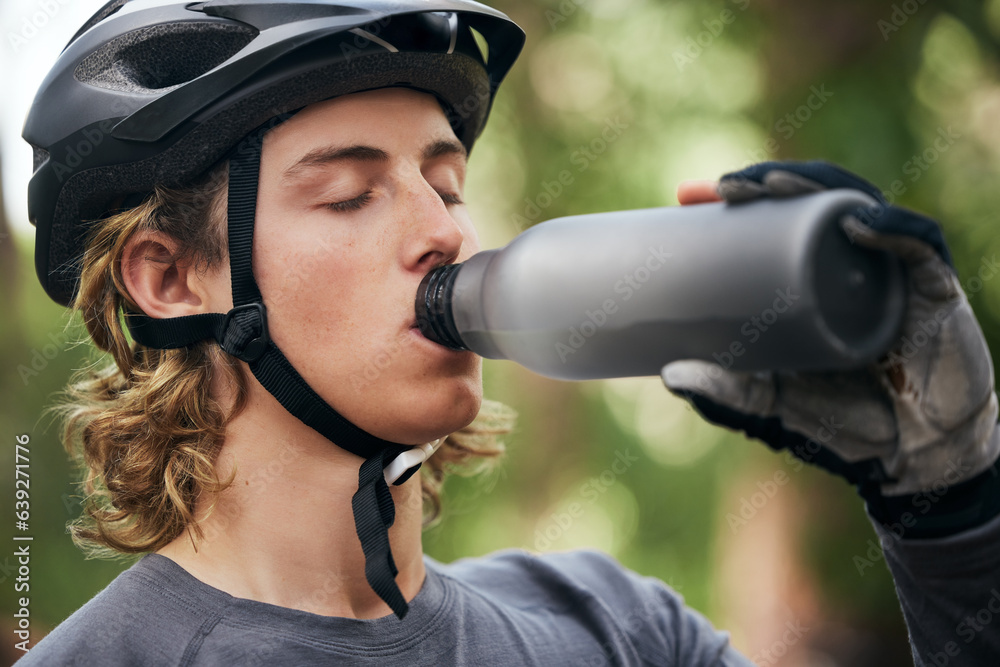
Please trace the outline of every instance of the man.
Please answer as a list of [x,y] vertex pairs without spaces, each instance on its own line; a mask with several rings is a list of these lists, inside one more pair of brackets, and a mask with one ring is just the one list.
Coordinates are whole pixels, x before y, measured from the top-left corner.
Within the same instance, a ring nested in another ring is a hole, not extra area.
[[[421,278],[440,265],[464,261],[480,248],[462,199],[466,158],[486,119],[494,94],[521,47],[524,34],[500,13],[464,0],[353,3],[235,0],[113,0],[80,31],[43,85],[24,131],[38,158],[29,196],[39,276],[51,297],[80,311],[95,342],[116,364],[77,385],[77,401],[70,409],[68,443],[86,463],[92,499],[74,535],[85,546],[147,555],[33,649],[26,664],[464,664],[747,664],[709,624],[662,584],[638,577],[602,555],[584,552],[537,557],[513,551],[445,566],[422,557],[422,496],[435,490],[415,469],[491,453],[477,358],[432,344],[417,329],[412,301]],[[893,565],[906,611],[917,600],[932,600],[930,615],[907,614],[917,653],[930,656],[956,616],[947,606],[970,603],[996,573],[965,571],[945,584],[914,581],[915,562],[954,568],[939,555],[958,549],[983,558],[997,551],[995,399],[985,345],[948,265],[948,255],[935,224],[883,205],[848,222],[856,241],[897,251],[910,265],[911,299],[907,327],[920,326],[925,309],[943,309],[938,338],[913,362],[851,374],[804,376],[718,374],[690,361],[667,366],[663,379],[709,418],[766,440],[857,482],[875,519],[891,525],[915,495],[935,486],[950,458],[965,462],[947,481],[946,502],[902,528]],[[827,165],[768,164],[723,179],[718,191],[729,200],[792,195],[824,187],[871,187]],[[843,438],[819,444],[795,434],[796,423],[833,407],[847,419]],[[357,382],[369,359],[390,349],[392,370]],[[961,649],[963,660],[996,652],[996,640],[982,635]],[[689,183],[680,190],[683,203],[712,199],[715,187]],[[61,160],[70,147],[82,161]]]

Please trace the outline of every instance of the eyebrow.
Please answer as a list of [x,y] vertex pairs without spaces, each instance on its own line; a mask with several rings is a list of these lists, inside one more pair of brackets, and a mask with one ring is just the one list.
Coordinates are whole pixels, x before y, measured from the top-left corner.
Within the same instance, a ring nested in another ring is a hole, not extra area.
[[[293,179],[312,168],[321,167],[337,162],[350,161],[365,163],[384,163],[390,161],[390,155],[385,151],[379,148],[363,145],[354,145],[349,147],[337,148],[329,147],[317,149],[309,152],[286,170],[283,176],[285,180]],[[445,156],[453,155],[467,160],[467,152],[464,146],[459,142],[450,140],[438,140],[426,146],[422,153],[422,159],[426,161]]]
[[341,148],[333,148],[329,147],[312,150],[301,158],[292,166],[285,171],[284,180],[292,179],[313,168],[320,167],[336,162],[349,161],[371,163],[388,162],[390,158],[388,153],[383,150],[369,146],[357,145]]
[[444,156],[455,155],[461,157],[463,160],[467,159],[467,152],[464,145],[456,141],[448,140],[439,140],[426,147],[422,156],[425,161]]

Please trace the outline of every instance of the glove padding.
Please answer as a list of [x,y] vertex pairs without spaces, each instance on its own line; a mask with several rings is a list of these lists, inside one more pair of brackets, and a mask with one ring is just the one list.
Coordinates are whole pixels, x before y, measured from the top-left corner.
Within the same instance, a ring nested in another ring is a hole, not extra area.
[[828,163],[769,162],[722,177],[717,192],[730,204],[765,197],[789,197],[831,188],[851,188],[864,191],[880,203],[874,207],[858,209],[841,222],[847,234],[857,244],[897,253],[906,266],[908,299],[900,338],[887,355],[869,367],[847,372],[734,372],[705,361],[682,360],[663,367],[662,376],[667,388],[690,401],[707,420],[760,439],[776,450],[788,449],[796,456],[856,483],[873,516],[890,521],[922,492],[951,496],[941,509],[955,504],[978,504],[979,517],[962,520],[939,516],[910,536],[937,535],[969,527],[964,521],[982,522],[1000,512],[1000,487],[994,466],[1000,452],[1000,434],[996,428],[998,409],[991,358],[981,330],[960,285],[940,229],[934,221],[900,207],[890,206],[877,187]]

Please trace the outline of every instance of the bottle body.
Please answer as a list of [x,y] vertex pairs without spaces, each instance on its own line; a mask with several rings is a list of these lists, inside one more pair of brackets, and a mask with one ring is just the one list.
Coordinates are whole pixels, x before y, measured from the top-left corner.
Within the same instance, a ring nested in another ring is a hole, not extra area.
[[[862,366],[886,351],[898,332],[905,305],[904,269],[894,255],[853,245],[838,223],[846,212],[875,203],[865,194],[851,190],[835,190],[782,200],[768,199],[733,205],[720,203],[575,216],[544,222],[524,232],[504,248],[479,253],[463,264],[438,269],[447,280],[426,280],[418,299],[418,320],[427,337],[492,358],[510,359],[543,375],[564,380],[657,375],[664,364],[679,359],[705,359],[736,370],[833,370]],[[450,331],[452,337],[434,335],[435,328]]]

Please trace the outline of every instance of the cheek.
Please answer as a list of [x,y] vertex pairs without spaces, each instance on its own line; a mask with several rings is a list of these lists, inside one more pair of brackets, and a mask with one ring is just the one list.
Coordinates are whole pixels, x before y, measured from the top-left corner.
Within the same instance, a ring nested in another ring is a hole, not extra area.
[[[282,230],[279,236],[265,233],[255,240],[255,274],[267,307],[272,339],[291,361],[322,363],[329,377],[343,377],[357,372],[360,365],[387,344],[380,336],[387,335],[391,317],[402,320],[389,300],[393,293],[388,284],[390,273],[377,255],[380,244],[377,239],[332,238],[314,227],[308,234]],[[304,368],[298,371],[304,375],[308,370]]]
[[291,233],[279,239],[273,239],[264,234],[255,244],[254,270],[260,290],[268,307],[273,339],[282,349],[303,339],[328,338],[334,335],[338,323],[343,323],[345,314],[349,311],[352,265],[343,260],[331,260],[338,254],[330,241],[320,238],[298,238]]

